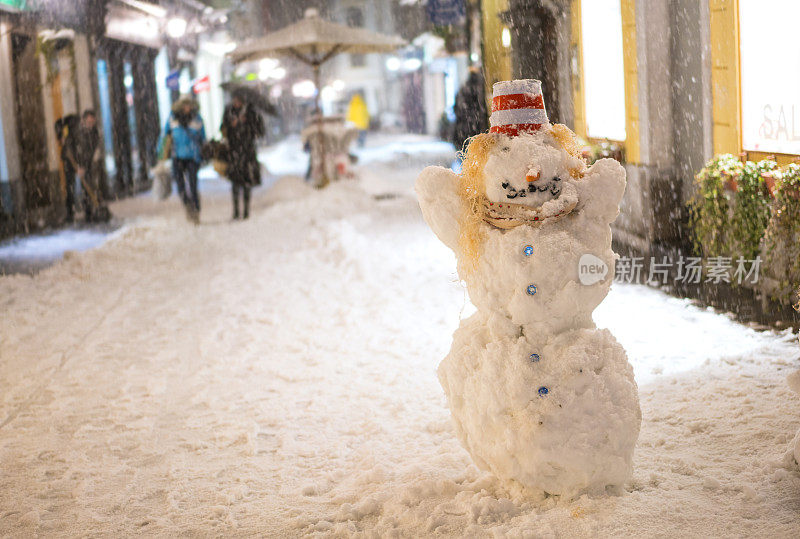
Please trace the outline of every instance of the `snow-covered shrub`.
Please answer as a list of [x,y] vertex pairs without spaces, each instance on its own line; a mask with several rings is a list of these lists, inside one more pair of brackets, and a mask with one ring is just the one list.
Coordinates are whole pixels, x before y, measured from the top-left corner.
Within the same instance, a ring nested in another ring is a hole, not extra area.
[[720,256],[730,256],[730,234],[732,198],[733,189],[729,188],[742,174],[744,167],[740,160],[731,154],[724,154],[713,157],[695,177],[695,194],[689,202],[689,220],[693,235],[693,240],[696,251],[707,257]]
[[755,259],[759,252],[760,244],[770,218],[770,204],[771,198],[763,174],[774,170],[778,166],[774,160],[767,159],[759,162],[747,161],[743,166],[741,175],[738,177],[730,226],[730,237],[728,245],[731,255],[736,257],[741,256],[748,260]]
[[776,178],[775,198],[771,210],[771,216],[764,237],[762,248],[764,288],[771,297],[785,304],[793,301],[795,292],[800,284],[800,165],[793,163],[774,171],[772,175]]

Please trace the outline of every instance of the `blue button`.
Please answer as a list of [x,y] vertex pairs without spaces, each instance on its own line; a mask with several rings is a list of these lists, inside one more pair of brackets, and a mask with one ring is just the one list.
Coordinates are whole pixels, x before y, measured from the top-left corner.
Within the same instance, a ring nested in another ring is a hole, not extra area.
[[532,353],[529,357],[531,361],[535,363],[540,361],[540,357],[538,354],[534,353]]
[[523,254],[528,257],[532,255],[533,253],[533,247],[530,245],[526,245],[523,249]]
[[532,296],[536,294],[537,290],[537,289],[536,285],[532,284],[529,284],[526,290],[528,294]]
[[542,397],[546,396],[549,392],[548,388],[544,386],[542,386],[538,389],[538,393],[540,397]]

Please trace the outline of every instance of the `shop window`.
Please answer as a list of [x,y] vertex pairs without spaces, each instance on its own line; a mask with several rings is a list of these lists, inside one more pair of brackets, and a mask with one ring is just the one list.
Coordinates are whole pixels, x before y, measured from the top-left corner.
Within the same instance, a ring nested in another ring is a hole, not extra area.
[[[346,22],[348,26],[360,28],[364,26],[364,19],[362,10],[358,7],[349,7],[346,11]],[[350,54],[350,63],[352,67],[364,67],[366,64],[366,60],[364,54]]]
[[351,67],[366,67],[366,59],[364,54],[351,54],[350,59]]
[[97,70],[100,112],[100,116],[102,123],[103,139],[105,146],[105,159],[106,169],[112,176],[116,174],[116,162],[114,156],[114,151],[111,103],[109,84],[109,78],[108,65],[105,60],[101,59],[97,63]]
[[142,163],[139,150],[139,141],[136,118],[135,81],[134,72],[132,64],[126,61],[124,64],[124,84],[128,115],[128,129],[130,133],[131,149],[134,171],[136,175],[140,174]]
[[348,7],[346,13],[346,22],[348,26],[355,27],[363,27],[363,14],[362,10],[358,7]]
[[800,155],[800,69],[800,42],[797,38],[797,22],[800,18],[800,2],[752,0],[739,0],[740,58],[742,134],[743,150]]
[[586,135],[591,138],[624,141],[626,136],[625,88],[622,37],[622,20],[620,0],[592,0],[581,3],[581,32],[586,123]]

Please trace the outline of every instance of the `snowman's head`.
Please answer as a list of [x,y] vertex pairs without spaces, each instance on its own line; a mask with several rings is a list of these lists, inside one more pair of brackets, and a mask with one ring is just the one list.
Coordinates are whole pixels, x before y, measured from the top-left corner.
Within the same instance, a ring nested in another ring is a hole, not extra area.
[[[487,222],[495,226],[506,228],[523,224],[541,224],[550,217],[556,218],[575,207],[575,201],[561,196],[565,183],[581,177],[586,169],[574,133],[565,126],[547,124],[534,133],[511,136],[499,133],[483,133],[471,138],[465,154],[460,187],[466,210],[460,222],[460,245],[462,252],[474,268],[480,256],[484,239],[484,227]],[[536,209],[557,198],[557,203],[549,204],[548,212]],[[506,215],[495,215],[498,210]]]
[[548,201],[560,197],[565,180],[580,174],[583,164],[564,147],[553,135],[550,129],[543,129],[535,133],[522,133],[516,136],[509,136],[501,134],[494,135],[495,142],[483,168],[484,190],[486,198],[492,203],[510,203],[533,207],[538,207]]

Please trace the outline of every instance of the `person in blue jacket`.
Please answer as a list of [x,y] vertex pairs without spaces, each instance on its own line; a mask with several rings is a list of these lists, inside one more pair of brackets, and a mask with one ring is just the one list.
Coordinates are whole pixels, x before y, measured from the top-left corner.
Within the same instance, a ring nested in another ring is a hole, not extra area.
[[165,136],[171,137],[171,147],[172,169],[179,193],[186,208],[189,219],[195,223],[199,223],[200,204],[198,190],[198,172],[202,161],[201,152],[206,139],[203,121],[198,112],[199,107],[196,101],[190,96],[183,96],[173,104],[172,111],[165,127]]

